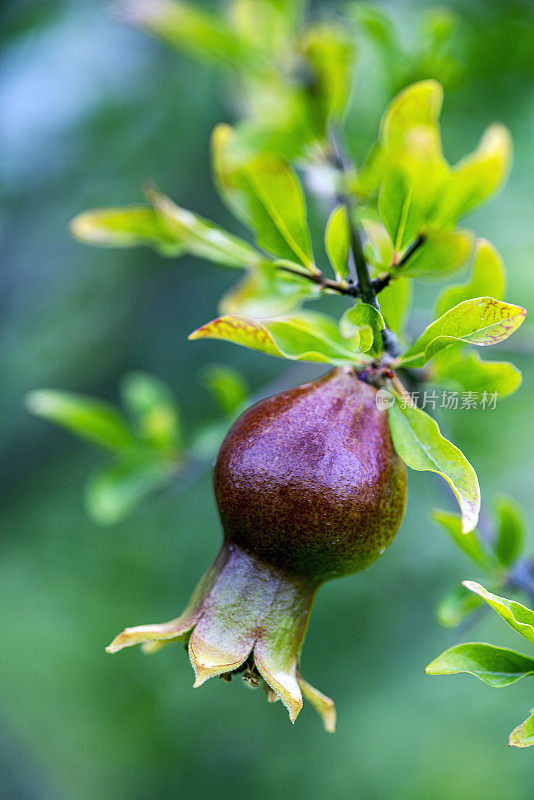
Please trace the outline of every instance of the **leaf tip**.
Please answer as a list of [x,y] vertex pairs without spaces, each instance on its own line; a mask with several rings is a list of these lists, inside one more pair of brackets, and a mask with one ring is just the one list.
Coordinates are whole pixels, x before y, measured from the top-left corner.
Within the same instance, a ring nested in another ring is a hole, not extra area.
[[467,580],[462,581],[462,585],[470,591],[480,595],[482,595],[483,587],[475,581]]

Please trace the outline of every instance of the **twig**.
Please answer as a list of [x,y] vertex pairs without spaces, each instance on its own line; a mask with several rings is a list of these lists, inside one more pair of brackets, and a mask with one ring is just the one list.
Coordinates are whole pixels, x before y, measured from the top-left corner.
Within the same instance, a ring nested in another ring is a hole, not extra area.
[[[361,298],[359,286],[329,279],[325,277],[322,272],[305,272],[282,264],[278,264],[277,269],[304,279],[316,284],[323,288],[345,296],[349,296],[353,298]],[[378,294],[388,286],[392,278],[389,273],[386,273],[371,281],[371,285],[374,292]]]
[[399,269],[406,264],[416,251],[423,245],[426,240],[425,234],[419,234],[413,242],[409,246],[400,260],[391,264],[391,267],[396,267],[394,268]]
[[346,285],[339,282],[328,279],[321,272],[315,273],[305,273],[284,265],[278,265],[278,269],[285,272],[302,278],[310,281],[324,288],[340,294],[356,298],[360,296],[359,287],[352,285]]
[[[354,217],[354,200],[344,187],[337,194],[336,201],[346,207],[348,220],[350,240],[350,247],[348,263],[351,274],[352,280],[357,282],[360,297],[364,303],[371,305],[380,311],[380,306],[377,299],[377,283],[371,280],[368,265],[363,250],[362,238]],[[330,139],[331,147],[331,153],[330,158],[332,163],[339,171],[343,180],[345,180],[349,170],[350,164],[341,147],[334,131],[331,131]],[[398,356],[401,350],[397,338],[393,332],[385,327],[382,331],[382,341],[385,353],[394,358]],[[384,289],[388,282],[383,285],[379,284]]]

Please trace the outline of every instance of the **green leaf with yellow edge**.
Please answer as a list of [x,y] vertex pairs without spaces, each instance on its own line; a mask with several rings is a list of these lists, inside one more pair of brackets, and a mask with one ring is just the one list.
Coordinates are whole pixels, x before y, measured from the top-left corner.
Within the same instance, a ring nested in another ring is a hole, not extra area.
[[223,266],[241,268],[261,265],[265,259],[252,245],[191,211],[179,207],[168,198],[151,187],[147,192],[147,197],[158,214],[162,224],[168,235],[181,242],[184,250],[198,257],[207,259]]
[[463,673],[467,673],[475,676],[488,685],[497,688],[502,688],[515,683],[523,677],[534,675],[534,659],[512,650],[483,643],[465,643],[453,647],[445,651],[428,665],[425,670],[428,675],[447,675]]
[[478,239],[475,251],[472,274],[468,283],[463,285],[455,285],[448,287],[439,295],[436,307],[436,316],[440,316],[464,300],[486,296],[490,296],[500,300],[504,298],[506,287],[506,277],[502,259],[494,246],[488,241],[484,239]]
[[359,338],[358,350],[361,352],[366,352],[372,349],[376,352],[381,349],[381,332],[385,327],[383,318],[379,310],[368,304],[361,302],[353,307],[345,311],[340,320],[339,327],[344,338],[348,339]]
[[433,357],[430,380],[458,390],[476,391],[481,395],[485,392],[488,397],[496,394],[499,399],[503,399],[515,392],[522,382],[521,372],[512,364],[507,362],[487,361],[481,359],[478,353],[472,350],[466,349],[463,344],[453,344],[442,350]]
[[125,518],[154,490],[164,487],[171,479],[173,473],[168,464],[160,461],[138,459],[123,461],[106,465],[91,476],[85,487],[85,505],[88,513],[94,521],[101,525],[113,525]]
[[482,601],[460,584],[448,592],[440,601],[436,609],[436,614],[439,624],[450,629],[456,627],[466,618],[482,605]]
[[507,623],[511,627],[518,632],[532,644],[534,644],[534,611],[518,602],[488,592],[482,585],[472,581],[463,581],[463,585],[471,591],[478,595],[500,615]]
[[250,395],[250,391],[247,383],[241,372],[225,364],[212,364],[206,366],[203,370],[202,375],[203,381],[212,394],[215,398],[222,411],[227,415],[232,415],[245,406],[249,399]]
[[467,534],[476,527],[480,509],[480,493],[478,481],[475,471],[463,454],[456,446],[442,436],[438,424],[422,410],[407,403],[401,404],[397,395],[396,401],[388,411],[391,433],[394,446],[400,456],[410,468],[419,471],[430,471],[439,474],[449,483],[459,503],[462,519],[462,532]]
[[194,340],[204,338],[226,340],[271,355],[292,360],[300,360],[341,365],[349,363],[364,365],[370,363],[371,359],[365,355],[357,353],[351,346],[352,342],[343,338],[335,321],[323,314],[302,311],[293,315],[261,322],[252,318],[243,316],[223,316],[208,323],[190,334],[189,339]]
[[472,253],[474,242],[474,236],[468,231],[457,230],[453,231],[430,231],[426,233],[423,242],[400,268],[392,265],[391,269],[406,277],[442,278],[446,275],[459,269],[466,263]]
[[401,277],[397,277],[379,294],[379,299],[382,315],[388,328],[399,335],[403,335],[405,321],[411,304],[412,292],[412,285],[409,279]]
[[247,194],[250,211],[259,246],[281,258],[293,260],[314,272],[311,244],[307,223],[307,214],[304,196],[300,183],[295,174],[287,163],[273,155],[266,154],[258,157],[243,169],[243,185]]
[[225,315],[231,315],[235,314],[249,316],[256,318],[268,318],[288,313],[300,305],[305,300],[312,299],[320,295],[320,287],[306,279],[306,274],[301,278],[280,268],[282,266],[287,266],[294,270],[302,271],[302,267],[289,262],[266,262],[260,266],[248,270],[243,279],[222,297],[218,307],[220,312]]
[[485,131],[476,150],[461,160],[452,170],[442,195],[440,204],[435,215],[436,224],[445,225],[452,225],[461,217],[470,212],[491,197],[504,183],[509,173],[512,147],[510,133],[504,125],[494,124]]
[[534,712],[529,717],[512,731],[509,738],[509,745],[517,747],[529,747],[534,745]]
[[316,272],[313,261],[310,237],[307,224],[307,213],[304,195],[300,182],[288,163],[274,154],[265,153],[248,158],[238,152],[234,134],[230,126],[217,126],[212,138],[213,160],[217,184],[222,195],[255,231],[258,245],[273,255],[301,264],[311,271]]
[[410,85],[401,91],[390,103],[381,121],[380,133],[381,137],[387,145],[393,145],[404,144],[406,140],[414,129],[423,128],[435,128],[438,124],[443,102],[443,90],[440,84],[434,80],[424,80]]
[[487,572],[495,571],[497,566],[490,554],[486,551],[481,542],[476,530],[466,533],[462,532],[461,518],[456,514],[445,512],[437,509],[432,512],[432,518],[438,523],[443,526],[450,535],[455,543],[459,546],[468,557],[482,569]]
[[381,124],[378,143],[372,151],[367,163],[358,179],[359,190],[365,193],[373,191],[391,170],[402,172],[411,191],[411,200],[423,220],[430,220],[440,197],[443,186],[448,179],[450,168],[443,156],[439,126],[439,118],[443,96],[442,88],[436,81],[428,80],[408,86],[395,97],[386,110]]
[[394,251],[399,252],[410,242],[414,239],[423,221],[423,216],[416,207],[413,195],[413,189],[406,175],[403,171],[394,168],[385,175],[381,185],[378,201],[378,208],[380,217],[391,239]]
[[521,555],[525,538],[525,519],[519,506],[510,498],[503,496],[495,498],[493,507],[496,520],[496,537],[494,545],[495,555],[502,566],[509,567]]
[[412,367],[421,367],[443,348],[454,342],[460,341],[479,346],[489,346],[505,340],[523,323],[527,312],[524,308],[488,297],[482,297],[463,302],[451,309],[431,324],[400,358],[400,363]]
[[179,0],[119,0],[117,11],[119,17],[130,24],[148,31],[178,50],[187,52],[204,60],[211,60],[231,66],[243,66],[243,62],[251,69],[254,62],[250,51],[242,37],[238,36],[220,15],[209,12],[191,3],[186,3]]
[[121,395],[125,407],[132,417],[140,440],[149,447],[161,455],[168,458],[175,458],[183,449],[183,440],[182,427],[178,405],[171,390],[161,381],[148,374],[140,372],[133,372],[124,377],[121,384]]
[[140,246],[147,246],[151,247],[164,256],[178,256],[185,250],[183,241],[168,233],[155,210],[149,207],[135,206],[119,207],[89,210],[78,215],[71,221],[70,229],[73,236],[84,243],[108,247],[126,248]]
[[81,438],[111,451],[121,451],[135,448],[137,443],[124,418],[109,404],[80,394],[62,391],[42,389],[30,392],[26,398],[26,407],[32,413],[60,425]]
[[348,269],[348,258],[350,246],[350,235],[347,209],[345,205],[338,205],[332,212],[327,223],[325,233],[325,247],[331,264],[338,278],[343,278],[347,275]]

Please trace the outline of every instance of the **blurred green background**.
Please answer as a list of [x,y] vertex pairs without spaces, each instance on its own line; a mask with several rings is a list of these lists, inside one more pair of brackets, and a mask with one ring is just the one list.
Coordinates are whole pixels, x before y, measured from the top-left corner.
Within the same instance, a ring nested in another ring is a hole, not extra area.
[[[149,176],[177,202],[237,230],[212,189],[208,153],[210,132],[217,121],[232,120],[232,89],[214,69],[194,63],[113,19],[106,2],[3,1],[0,11],[0,178],[2,187],[1,362],[3,500],[0,551],[0,799],[79,800],[196,797],[315,798],[520,800],[532,798],[533,754],[506,747],[506,734],[534,705],[532,687],[527,680],[501,694],[466,676],[447,680],[424,676],[425,663],[463,634],[438,628],[433,610],[440,595],[458,579],[478,577],[428,516],[432,506],[455,508],[436,478],[411,472],[409,508],[399,536],[386,557],[365,574],[326,585],[319,594],[303,656],[304,675],[336,700],[340,720],[337,735],[328,736],[309,706],[292,727],[283,709],[237,683],[212,682],[192,692],[193,673],[181,648],[169,648],[150,658],[135,650],[111,658],[103,648],[125,625],[166,620],[180,612],[197,580],[219,548],[220,531],[207,472],[184,492],[173,489],[149,500],[126,522],[104,530],[89,521],[83,510],[81,486],[102,455],[23,411],[25,392],[43,386],[82,391],[116,400],[117,384],[127,370],[143,369],[167,381],[179,397],[190,431],[217,414],[198,376],[204,364],[220,360],[244,371],[257,395],[321,373],[315,366],[297,367],[223,343],[188,343],[186,334],[214,315],[217,299],[236,277],[194,259],[167,262],[147,250],[120,251],[89,249],[68,238],[68,219],[88,207],[140,201],[142,181]],[[484,126],[498,118],[511,128],[515,146],[514,168],[507,189],[467,223],[499,246],[509,271],[509,300],[534,308],[534,200],[534,6],[527,0],[450,2],[460,18],[454,47],[461,69],[447,91],[443,119],[446,154],[453,161],[473,148]],[[495,411],[452,412],[442,423],[477,468],[486,501],[496,491],[508,492],[532,511],[534,374],[531,365],[533,335],[527,323],[505,351],[524,371],[524,388]],[[396,86],[371,48],[363,47],[349,120],[352,150],[362,155],[374,136],[381,112]],[[378,3],[393,15],[410,54],[418,22],[429,3]],[[517,647],[517,640],[494,615],[465,637]],[[423,322],[435,287],[422,286],[416,299]]]

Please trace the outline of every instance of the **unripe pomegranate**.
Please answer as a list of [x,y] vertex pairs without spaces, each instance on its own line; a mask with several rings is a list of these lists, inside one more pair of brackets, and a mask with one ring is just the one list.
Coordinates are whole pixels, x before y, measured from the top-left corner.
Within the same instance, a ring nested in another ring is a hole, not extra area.
[[301,709],[303,694],[321,714],[327,730],[335,728],[335,713],[332,701],[310,686],[301,678],[298,662],[313,600],[318,587],[325,581],[365,569],[384,552],[397,532],[405,507],[406,477],[403,463],[392,447],[386,412],[377,408],[375,388],[359,378],[352,368],[342,366],[318,380],[263,400],[246,411],[230,430],[218,453],[214,474],[214,489],[224,532],[223,545],[215,561],[198,586],[184,615],[168,623],[127,629],[107,648],[110,653],[139,642],[151,651],[173,641],[188,641],[190,658],[196,674],[195,687],[216,674],[228,680],[237,671],[254,686],[264,679],[270,700],[282,699],[293,722]]

